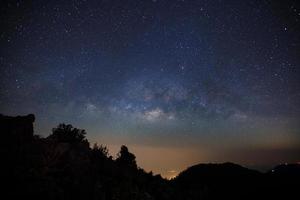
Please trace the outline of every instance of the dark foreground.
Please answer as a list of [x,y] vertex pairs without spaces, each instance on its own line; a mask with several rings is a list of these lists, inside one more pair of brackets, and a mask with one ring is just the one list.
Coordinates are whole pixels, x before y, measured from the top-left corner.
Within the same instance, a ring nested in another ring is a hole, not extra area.
[[1,199],[50,199],[63,200],[67,199],[74,200],[78,199],[107,200],[167,200],[230,199],[297,199],[300,183],[300,164],[279,165],[265,174],[232,163],[216,164],[201,164],[193,166],[180,173],[178,177],[170,181],[164,179],[159,175],[148,173],[136,165],[135,156],[129,152],[127,146],[122,146],[117,158],[113,159],[108,153],[106,147],[95,145],[92,149],[85,137],[85,131],[74,128],[70,125],[61,124],[52,130],[52,134],[45,138],[34,135],[33,130],[34,114],[22,117],[11,117],[0,115],[1,145]]

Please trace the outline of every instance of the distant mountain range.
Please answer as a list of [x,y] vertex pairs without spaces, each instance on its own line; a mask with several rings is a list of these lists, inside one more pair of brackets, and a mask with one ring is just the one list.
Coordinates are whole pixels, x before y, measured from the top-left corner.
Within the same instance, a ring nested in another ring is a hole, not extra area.
[[182,195],[179,199],[220,199],[224,198],[237,199],[260,199],[264,198],[269,199],[276,199],[278,198],[287,199],[287,197],[292,197],[297,194],[298,187],[299,189],[300,168],[300,164],[289,164],[279,165],[266,173],[262,173],[251,169],[246,168],[236,164],[230,163],[225,163],[221,164],[200,164],[190,167],[181,173],[172,181],[177,191],[180,191],[178,195]]
[[107,200],[172,200],[239,199],[293,199],[298,196],[300,175],[300,164],[282,164],[265,173],[249,169],[233,163],[211,164],[200,164],[190,167],[183,171],[175,178],[171,180],[165,180],[159,175],[154,176],[152,172],[148,173],[136,165],[135,155],[129,152],[127,146],[122,146],[117,158],[113,159],[108,153],[107,148],[101,145],[96,145],[91,148],[85,136],[85,131],[65,124],[61,124],[52,130],[52,134],[45,138],[33,134],[33,123],[36,118],[32,115],[13,117],[0,115],[1,144],[0,148],[1,162],[0,173],[2,184],[2,197],[6,196],[10,199],[17,199],[74,200],[78,199]]

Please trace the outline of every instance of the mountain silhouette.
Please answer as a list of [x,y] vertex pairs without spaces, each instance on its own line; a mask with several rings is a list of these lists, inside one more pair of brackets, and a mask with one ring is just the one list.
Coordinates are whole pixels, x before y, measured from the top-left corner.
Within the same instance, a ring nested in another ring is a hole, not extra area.
[[218,199],[226,197],[232,199],[237,199],[244,198],[249,199],[256,196],[251,194],[256,194],[261,193],[260,188],[260,183],[262,179],[263,174],[257,171],[245,168],[239,165],[231,163],[223,163],[221,164],[200,164],[190,167],[184,171],[179,174],[177,178],[173,180],[174,184],[178,189],[176,190],[182,190],[179,195],[182,195],[181,198],[185,198],[190,195],[191,195],[190,199],[195,199],[199,198],[206,199]]
[[175,178],[171,180],[164,179],[159,175],[155,175],[151,172],[146,172],[136,164],[136,157],[125,145],[121,146],[120,151],[115,159],[108,155],[108,150],[105,146],[96,144],[92,148],[85,136],[87,134],[84,130],[76,128],[69,124],[59,124],[48,137],[44,138],[34,134],[33,127],[35,116],[31,115],[12,117],[0,115],[1,145],[1,164],[0,173],[2,184],[2,196],[7,196],[11,199],[15,199],[78,200],[84,199],[115,200],[172,200],[225,199],[289,199],[298,193],[300,164],[286,164],[280,165],[265,173],[249,169],[233,163],[211,164],[200,164],[190,167],[183,171]]
[[294,197],[297,191],[300,169],[300,164],[289,164],[279,165],[265,174],[258,171],[246,168],[236,164],[227,162],[229,163],[215,164],[199,164],[188,168],[179,174],[172,182],[175,189],[177,199],[255,199],[259,198],[274,199],[286,199]]

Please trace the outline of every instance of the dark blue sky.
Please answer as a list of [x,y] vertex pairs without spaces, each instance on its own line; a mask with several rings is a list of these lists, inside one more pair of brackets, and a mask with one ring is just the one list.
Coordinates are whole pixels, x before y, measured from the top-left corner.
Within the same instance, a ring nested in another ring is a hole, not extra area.
[[[48,135],[52,127],[61,122],[71,123],[77,127],[86,129],[91,141],[106,144],[112,148],[124,143],[133,148],[141,166],[167,176],[168,171],[179,170],[192,163],[230,160],[259,167],[281,162],[292,162],[299,161],[299,153],[300,135],[299,131],[300,103],[300,61],[299,57],[300,47],[300,6],[296,1],[275,1],[259,0],[240,1],[176,0],[80,1],[1,1],[0,68],[0,112],[9,115],[36,113],[36,134]],[[170,158],[169,162],[157,162],[164,157]],[[160,155],[154,155],[160,149]],[[148,156],[138,159],[146,153]]]

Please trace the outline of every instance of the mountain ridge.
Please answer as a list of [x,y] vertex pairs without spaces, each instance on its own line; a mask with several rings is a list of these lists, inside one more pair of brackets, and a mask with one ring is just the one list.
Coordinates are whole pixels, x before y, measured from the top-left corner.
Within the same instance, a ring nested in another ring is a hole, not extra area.
[[85,137],[86,132],[71,125],[59,124],[48,137],[42,138],[34,134],[33,127],[35,116],[31,114],[26,116],[8,117],[0,114],[0,129],[2,134],[1,157],[3,158],[1,168],[1,180],[5,183],[3,188],[4,194],[8,195],[13,198],[24,198],[53,200],[51,199],[73,199],[92,199],[111,200],[115,199],[126,200],[170,200],[223,199],[221,198],[240,199],[267,198],[287,198],[297,194],[298,182],[300,175],[300,165],[296,163],[279,165],[265,173],[246,168],[240,165],[229,162],[223,163],[202,163],[189,167],[172,180],[166,180],[159,175],[155,175],[151,172],[146,172],[136,164],[135,155],[130,152],[124,144],[115,160],[109,155],[106,146],[98,145],[91,146]]

